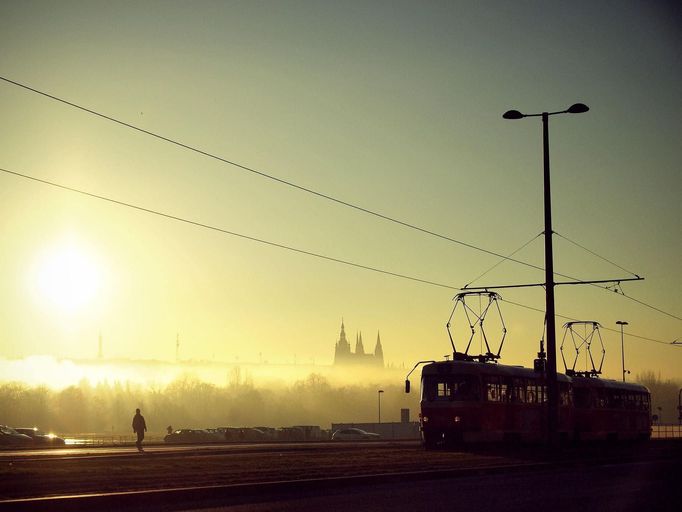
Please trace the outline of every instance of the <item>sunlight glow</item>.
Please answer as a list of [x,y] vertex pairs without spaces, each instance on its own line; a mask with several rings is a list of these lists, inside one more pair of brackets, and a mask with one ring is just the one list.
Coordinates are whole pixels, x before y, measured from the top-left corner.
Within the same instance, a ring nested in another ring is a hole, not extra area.
[[93,301],[101,287],[102,278],[100,268],[93,257],[85,249],[74,243],[60,245],[42,254],[34,268],[32,279],[32,288],[39,301],[45,304],[57,313],[72,314],[79,312]]

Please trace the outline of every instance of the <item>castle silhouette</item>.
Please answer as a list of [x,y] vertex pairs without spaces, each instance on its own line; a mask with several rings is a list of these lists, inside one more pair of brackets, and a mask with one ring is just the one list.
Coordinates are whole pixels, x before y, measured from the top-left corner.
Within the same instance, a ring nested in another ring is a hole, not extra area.
[[378,331],[374,353],[365,353],[361,332],[356,335],[356,344],[354,353],[351,350],[351,346],[346,337],[344,322],[342,321],[339,339],[336,343],[335,348],[334,365],[354,365],[373,366],[384,367],[383,351]]

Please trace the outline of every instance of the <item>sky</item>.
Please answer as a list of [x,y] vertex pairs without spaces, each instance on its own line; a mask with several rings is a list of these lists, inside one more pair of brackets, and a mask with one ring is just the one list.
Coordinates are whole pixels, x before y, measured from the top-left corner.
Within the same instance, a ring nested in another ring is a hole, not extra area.
[[[564,317],[601,322],[606,356],[602,372],[609,378],[621,378],[621,340],[615,321],[625,320],[625,362],[632,375],[651,370],[665,378],[682,379],[682,347],[670,343],[682,337],[680,202],[682,38],[680,9],[671,2],[588,1],[376,2],[269,1],[263,2],[53,2],[4,1],[0,6],[0,76],[12,80],[284,181],[499,254],[509,254],[533,239],[513,257],[543,267],[542,136],[540,118],[505,121],[501,114],[511,108],[527,113],[563,110],[576,101],[589,105],[589,113],[552,116],[549,123],[554,238],[555,271],[585,280],[643,276],[645,281],[621,283],[624,293],[663,312],[590,285],[556,287],[557,340],[562,343]],[[175,145],[0,80],[0,168],[246,236],[448,286],[437,286],[337,263],[144,212],[0,172],[0,357],[9,360],[39,356],[79,359],[96,358],[100,334],[106,358],[174,360],[178,335],[182,360],[331,364],[342,318],[351,342],[361,331],[366,349],[372,350],[379,331],[388,365],[411,367],[417,360],[440,359],[452,351],[445,327],[457,290],[499,262],[500,258],[408,228]],[[543,288],[500,290],[506,333],[503,363],[531,365],[543,333],[543,312]],[[543,282],[543,272],[507,260],[473,283],[478,286]],[[575,246],[569,239],[618,264],[621,269]],[[493,322],[489,340],[500,339],[499,325]]]

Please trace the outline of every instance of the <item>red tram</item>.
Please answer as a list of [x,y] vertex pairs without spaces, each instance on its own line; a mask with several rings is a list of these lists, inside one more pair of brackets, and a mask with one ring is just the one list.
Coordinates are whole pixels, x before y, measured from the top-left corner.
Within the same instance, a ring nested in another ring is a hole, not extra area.
[[[420,424],[424,443],[427,448],[462,443],[493,442],[540,442],[546,438],[547,412],[547,386],[543,372],[521,367],[469,360],[446,361],[426,363],[422,371]],[[558,374],[559,396],[559,438],[565,440],[625,440],[646,439],[650,438],[650,395],[648,389],[641,385],[583,376]],[[405,388],[409,393],[409,380]]]

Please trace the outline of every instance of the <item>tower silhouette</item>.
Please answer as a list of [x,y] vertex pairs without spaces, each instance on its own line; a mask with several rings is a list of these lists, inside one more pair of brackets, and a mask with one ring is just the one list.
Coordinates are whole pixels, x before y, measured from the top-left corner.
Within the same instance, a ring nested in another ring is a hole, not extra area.
[[351,346],[346,336],[344,320],[342,320],[339,338],[335,345],[334,365],[350,365],[375,366],[384,367],[383,350],[378,333],[377,337],[377,342],[374,353],[366,353],[365,351],[361,331],[356,336],[355,352],[351,351]]

